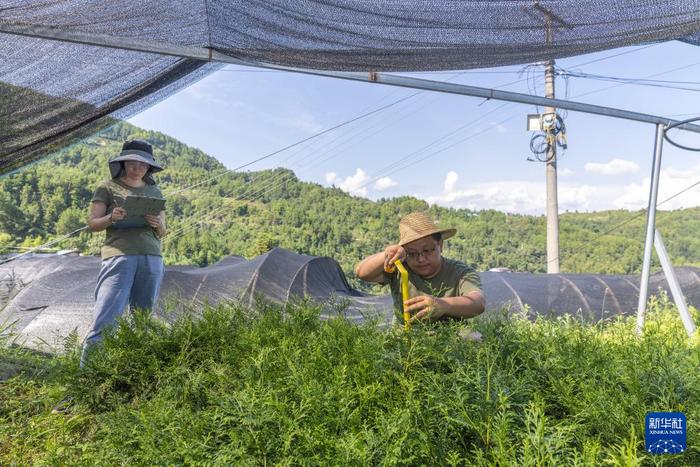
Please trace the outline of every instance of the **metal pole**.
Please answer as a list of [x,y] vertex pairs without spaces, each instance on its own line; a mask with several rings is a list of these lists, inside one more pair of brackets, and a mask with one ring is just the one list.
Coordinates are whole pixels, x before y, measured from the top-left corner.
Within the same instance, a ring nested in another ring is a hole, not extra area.
[[[559,238],[558,205],[557,170],[556,147],[556,140],[552,144],[548,145],[546,164],[546,197],[547,235],[546,239],[547,247],[547,273],[552,274],[556,274],[560,272],[559,261]],[[545,69],[545,94],[547,98],[555,98],[554,71],[554,60],[547,61]],[[546,107],[545,113],[555,115],[556,109],[552,107]],[[556,126],[556,117],[554,120]]]
[[654,244],[666,278],[674,300],[687,333],[690,338],[697,331],[693,320],[688,310],[684,296],[676,275],[672,264],[667,252],[660,233],[655,228],[655,237]]
[[640,284],[637,318],[637,332],[639,336],[643,333],[646,307],[648,295],[648,286],[655,227],[655,221],[660,169],[661,164],[664,126],[657,123],[656,128],[655,147],[653,156],[650,188],[647,215],[646,233],[644,255],[643,266]]

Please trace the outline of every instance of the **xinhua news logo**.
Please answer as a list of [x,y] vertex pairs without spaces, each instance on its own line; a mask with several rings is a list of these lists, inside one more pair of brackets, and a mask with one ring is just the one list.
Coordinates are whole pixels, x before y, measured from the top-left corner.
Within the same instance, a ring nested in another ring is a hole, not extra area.
[[686,418],[684,414],[680,412],[650,412],[646,414],[645,427],[645,440],[646,450],[653,454],[677,454],[685,452],[686,448]]

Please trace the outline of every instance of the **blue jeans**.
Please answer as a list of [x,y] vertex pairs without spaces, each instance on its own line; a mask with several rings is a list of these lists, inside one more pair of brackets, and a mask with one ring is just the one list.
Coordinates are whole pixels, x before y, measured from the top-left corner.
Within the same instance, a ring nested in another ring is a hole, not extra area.
[[114,325],[119,317],[123,314],[128,302],[130,310],[151,310],[156,302],[164,273],[163,262],[161,256],[147,255],[123,255],[112,257],[102,261],[95,291],[95,306],[93,323],[85,339],[81,359],[81,367],[84,363],[87,351],[90,347],[101,340],[103,328]]

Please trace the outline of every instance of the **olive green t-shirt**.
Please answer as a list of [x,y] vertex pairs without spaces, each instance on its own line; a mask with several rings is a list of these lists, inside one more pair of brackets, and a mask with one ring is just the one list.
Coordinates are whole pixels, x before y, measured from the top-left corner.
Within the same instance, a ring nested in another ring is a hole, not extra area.
[[[111,226],[106,229],[106,239],[101,249],[101,256],[103,260],[115,256],[139,254],[161,256],[161,241],[150,226],[143,227],[121,228]],[[92,196],[92,202],[98,201],[107,204],[107,214],[111,213],[114,208],[123,205],[126,197],[130,195],[162,198],[162,194],[157,186],[147,184],[141,187],[131,187],[116,179],[101,182]]]
[[[409,294],[410,298],[422,295],[428,295],[438,297],[448,297],[463,296],[475,291],[481,291],[481,283],[478,273],[472,268],[460,261],[442,257],[443,262],[440,270],[437,275],[429,279],[422,278],[407,267],[409,280]],[[384,283],[389,283],[394,304],[399,313],[403,313],[403,303],[400,285],[400,275],[397,270],[393,273],[384,272]]]

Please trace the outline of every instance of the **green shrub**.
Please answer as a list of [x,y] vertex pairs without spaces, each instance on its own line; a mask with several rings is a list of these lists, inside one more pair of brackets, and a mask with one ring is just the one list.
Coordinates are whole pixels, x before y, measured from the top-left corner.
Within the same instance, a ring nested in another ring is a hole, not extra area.
[[[0,465],[51,464],[149,465],[194,464],[221,465],[572,465],[700,465],[699,441],[700,357],[697,344],[687,338],[674,309],[665,302],[652,303],[645,337],[636,338],[632,319],[586,326],[572,319],[526,321],[514,318],[494,321],[477,321],[470,326],[484,335],[482,344],[462,339],[459,323],[417,326],[407,335],[398,329],[384,331],[375,323],[358,326],[342,318],[319,321],[319,308],[310,303],[280,307],[259,303],[252,310],[237,304],[207,309],[201,317],[186,316],[169,325],[141,314],[131,316],[106,335],[103,345],[91,353],[87,367],[78,369],[78,347],[58,358],[41,357],[15,347],[0,351],[1,361],[23,361],[21,372],[0,384]],[[673,456],[652,456],[644,452],[643,436],[646,411],[684,411],[688,420],[688,452]],[[74,395],[75,404],[67,415],[50,415],[51,407],[66,394]]]

